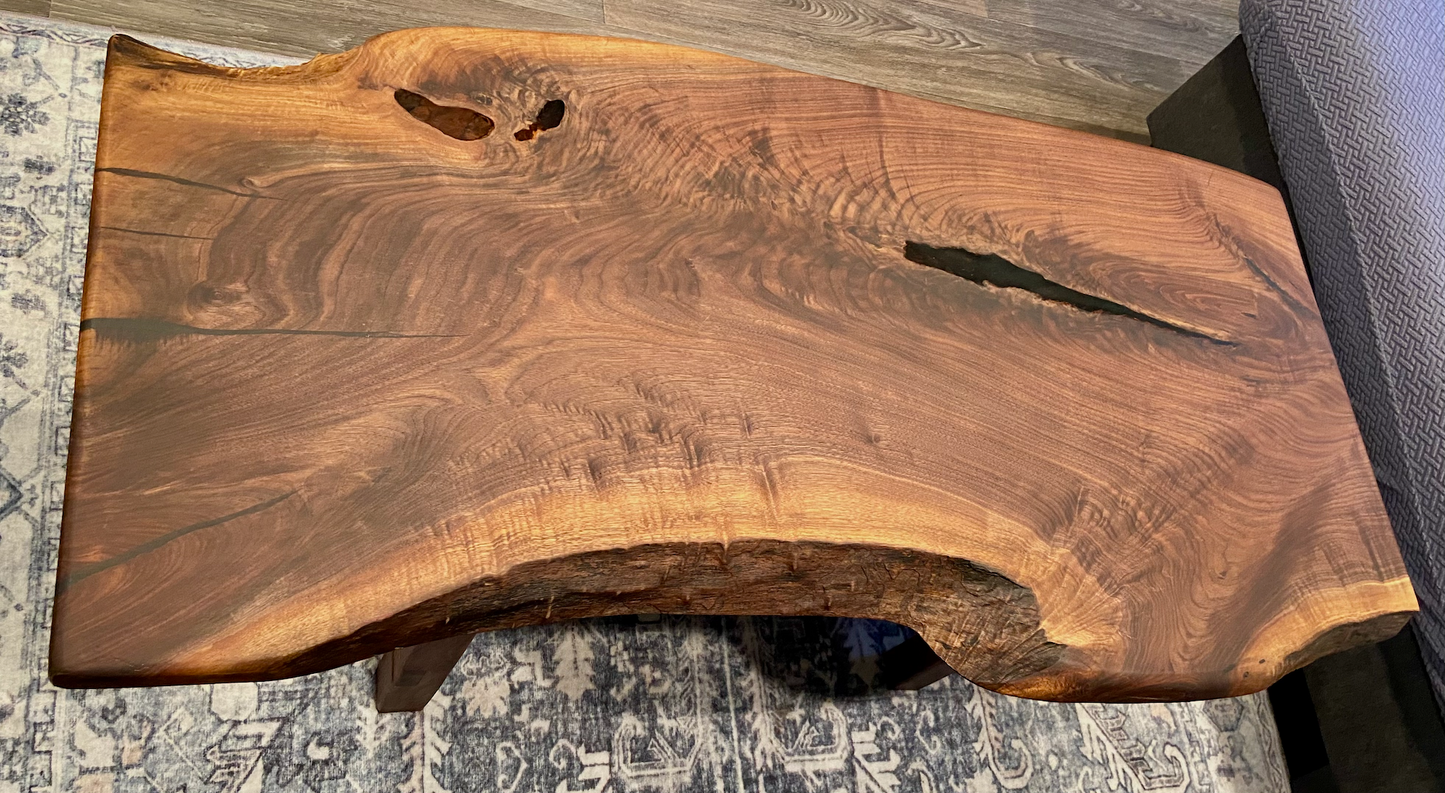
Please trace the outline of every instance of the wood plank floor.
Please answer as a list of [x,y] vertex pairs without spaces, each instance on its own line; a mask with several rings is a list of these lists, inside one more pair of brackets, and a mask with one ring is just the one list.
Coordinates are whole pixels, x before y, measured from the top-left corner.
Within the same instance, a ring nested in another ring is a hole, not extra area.
[[1147,141],[1145,117],[1160,101],[1227,44],[1237,31],[1237,0],[432,0],[423,4],[404,0],[61,0],[0,0],[0,9],[294,55],[345,50],[378,33],[398,28],[431,25],[465,25],[589,33],[675,42],[985,110],[1138,141]]

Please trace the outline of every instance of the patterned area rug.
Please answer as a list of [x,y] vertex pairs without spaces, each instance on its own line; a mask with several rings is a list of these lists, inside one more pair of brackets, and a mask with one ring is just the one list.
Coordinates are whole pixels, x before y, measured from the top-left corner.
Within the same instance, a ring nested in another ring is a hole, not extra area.
[[[670,793],[900,793],[1036,791],[1287,791],[1275,726],[1264,696],[1199,703],[1136,706],[1043,704],[993,694],[954,677],[916,694],[876,690],[876,655],[904,638],[897,626],[860,620],[757,618],[592,621],[481,635],[424,714],[377,714],[372,704],[372,661],[308,677],[272,683],[84,691],[56,690],[44,678],[59,519],[106,30],[0,15],[0,792],[397,791],[401,793],[666,791]],[[286,62],[282,58],[144,37],[161,46],[231,66]]]

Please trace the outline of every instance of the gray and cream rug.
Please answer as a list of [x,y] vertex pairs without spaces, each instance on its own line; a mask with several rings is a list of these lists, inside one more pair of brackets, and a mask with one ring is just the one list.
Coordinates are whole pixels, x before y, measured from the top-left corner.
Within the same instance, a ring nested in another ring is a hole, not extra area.
[[[1137,706],[1042,704],[991,694],[955,677],[917,694],[874,689],[877,653],[903,638],[895,626],[864,621],[765,618],[596,621],[482,635],[424,714],[377,714],[372,704],[372,662],[278,683],[64,692],[45,682],[48,622],[62,490],[106,29],[0,15],[0,793],[347,791],[552,793],[656,790],[671,793],[906,793],[1024,791],[1287,791],[1275,726],[1264,696],[1197,703]],[[160,46],[231,65],[278,63],[286,59],[145,37]]]

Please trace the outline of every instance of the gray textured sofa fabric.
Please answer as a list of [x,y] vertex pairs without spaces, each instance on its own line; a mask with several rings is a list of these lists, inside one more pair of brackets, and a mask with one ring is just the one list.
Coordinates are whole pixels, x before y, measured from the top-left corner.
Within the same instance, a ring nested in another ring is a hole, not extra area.
[[1310,265],[1314,289],[1422,610],[1414,623],[1437,698],[1445,710],[1445,4],[1438,0],[1242,0],[1240,26]]

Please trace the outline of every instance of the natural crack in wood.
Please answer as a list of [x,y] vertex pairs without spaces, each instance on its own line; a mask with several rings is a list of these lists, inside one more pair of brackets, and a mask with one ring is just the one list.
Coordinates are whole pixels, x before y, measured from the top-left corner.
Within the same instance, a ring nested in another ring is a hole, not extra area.
[[1277,191],[1241,175],[1144,148],[665,44],[510,31],[439,29],[397,32],[300,66],[249,70],[209,66],[116,36],[108,54],[80,332],[49,671],[63,685],[138,685],[260,679],[311,672],[458,632],[624,613],[831,615],[890,619],[916,629],[953,668],[994,690],[1043,699],[1139,701],[1248,694],[1318,655],[1389,634],[1417,608]]

